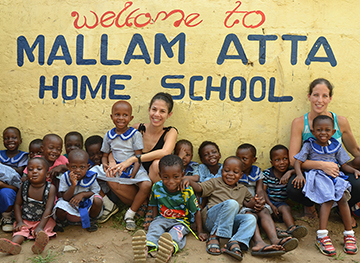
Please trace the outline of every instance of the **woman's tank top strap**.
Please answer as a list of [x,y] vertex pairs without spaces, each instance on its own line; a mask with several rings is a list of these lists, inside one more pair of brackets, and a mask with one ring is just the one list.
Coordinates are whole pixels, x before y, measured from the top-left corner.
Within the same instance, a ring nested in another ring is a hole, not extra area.
[[[307,112],[304,116],[304,126],[302,136],[302,142],[303,142],[311,137],[314,138],[315,138],[312,134],[310,128],[308,116],[308,114]],[[332,137],[336,139],[341,145],[342,142],[342,138],[341,140],[342,135],[338,122],[337,116],[335,113],[331,112],[330,113],[332,114],[334,121],[334,128],[336,131],[334,135]]]

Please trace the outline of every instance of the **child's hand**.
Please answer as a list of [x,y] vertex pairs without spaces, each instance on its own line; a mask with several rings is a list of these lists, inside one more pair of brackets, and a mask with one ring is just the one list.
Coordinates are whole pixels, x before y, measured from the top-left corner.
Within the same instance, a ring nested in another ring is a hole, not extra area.
[[355,170],[354,173],[356,179],[358,179],[360,175],[360,171],[359,170]]
[[186,148],[185,147],[181,147],[179,152],[178,155],[181,159],[186,156],[187,152],[186,154]]
[[273,211],[275,217],[278,218],[279,213],[278,209],[275,205],[271,204],[270,206]]
[[259,212],[264,208],[265,202],[264,198],[260,196],[260,197],[256,194],[254,198],[255,202],[254,208],[256,212]]
[[292,182],[292,184],[295,186],[293,187],[298,189],[302,188],[306,181],[304,177],[305,176],[300,175],[302,176],[297,175]]
[[103,169],[105,173],[106,173],[109,168],[109,165],[106,163],[101,164],[103,165]]
[[69,203],[73,208],[78,207],[78,206],[82,199],[82,195],[80,194],[78,194],[74,196],[69,202]]
[[23,176],[22,178],[21,176],[21,181],[22,183],[28,180],[29,179],[28,176]]
[[33,233],[35,237],[37,236],[39,232],[45,230],[41,227],[37,226],[34,230]]
[[21,231],[22,226],[23,227],[29,227],[22,221],[20,222],[19,222],[15,225],[14,230],[14,232],[18,232]]
[[283,176],[282,176],[280,180],[280,184],[286,185],[288,183],[289,179],[290,178],[292,174],[292,170],[287,171]]
[[180,181],[180,186],[181,190],[183,190],[187,188],[190,184],[190,180],[187,178],[183,178],[181,182]]
[[116,172],[114,172],[114,169],[116,169],[116,165],[113,167],[109,166],[107,170],[105,171],[105,175],[108,177],[114,177],[116,176]]
[[71,184],[73,185],[71,186],[76,186],[78,182],[78,178],[77,173],[76,175],[74,171],[71,171],[69,174]]
[[199,233],[198,236],[199,240],[202,241],[206,241],[208,237],[209,236],[205,233]]

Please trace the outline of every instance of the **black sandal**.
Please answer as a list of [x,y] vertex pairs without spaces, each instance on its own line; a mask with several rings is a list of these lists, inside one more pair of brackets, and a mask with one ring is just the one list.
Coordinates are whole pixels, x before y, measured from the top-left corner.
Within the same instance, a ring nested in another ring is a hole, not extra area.
[[145,217],[143,224],[144,229],[147,230],[148,230],[150,224],[153,220],[153,211],[152,209],[148,209],[146,214]]
[[[209,237],[206,242],[206,252],[212,255],[220,255],[221,253],[220,246],[219,241],[219,237],[215,236],[213,237]],[[218,241],[217,245],[216,243],[209,244],[207,243],[211,241],[212,240],[216,240]],[[213,252],[209,250],[212,249],[218,249],[220,252]]]
[[[230,241],[225,245],[227,246],[222,249],[222,252],[228,254],[234,258],[240,261],[243,259],[243,255],[241,250],[240,247],[239,242],[234,240],[235,241]],[[235,253],[238,252],[240,253]],[[236,245],[238,246],[235,246]]]

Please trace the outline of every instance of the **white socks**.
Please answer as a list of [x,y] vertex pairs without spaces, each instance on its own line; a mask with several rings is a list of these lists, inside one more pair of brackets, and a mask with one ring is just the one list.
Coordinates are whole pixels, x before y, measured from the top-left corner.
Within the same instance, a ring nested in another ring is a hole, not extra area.
[[319,238],[323,238],[327,236],[328,236],[328,230],[317,230],[317,237]]
[[126,213],[124,217],[126,219],[130,218],[133,219],[135,215],[136,212],[132,211],[131,208],[129,208]]
[[353,230],[346,230],[343,232],[344,236],[354,236],[354,234],[355,234]]

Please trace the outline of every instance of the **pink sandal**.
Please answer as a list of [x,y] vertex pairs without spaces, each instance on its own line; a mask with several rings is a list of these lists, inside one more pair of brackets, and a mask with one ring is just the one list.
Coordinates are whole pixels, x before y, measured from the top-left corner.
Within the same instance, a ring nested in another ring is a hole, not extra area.
[[20,253],[22,248],[21,245],[18,244],[7,239],[3,238],[1,238],[0,241],[0,251],[4,253],[13,254],[11,255],[16,255]]
[[34,254],[38,254],[42,253],[45,247],[48,243],[49,242],[49,238],[47,234],[43,231],[40,231],[37,235],[35,239],[35,243],[34,244],[32,247],[32,251]]

